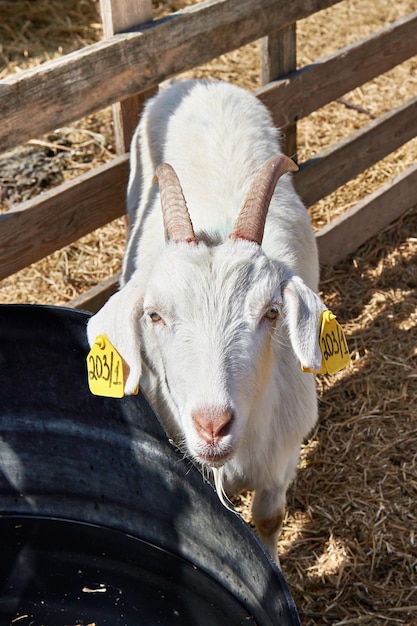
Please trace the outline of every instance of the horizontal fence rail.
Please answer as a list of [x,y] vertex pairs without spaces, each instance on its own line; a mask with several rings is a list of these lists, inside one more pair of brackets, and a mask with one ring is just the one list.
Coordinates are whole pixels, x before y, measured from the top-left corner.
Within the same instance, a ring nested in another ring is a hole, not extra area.
[[317,240],[321,262],[325,264],[334,264],[348,254],[353,252],[361,245],[411,208],[416,205],[417,197],[417,164],[410,167],[391,181],[383,185],[373,193],[340,216],[318,232]]
[[295,185],[305,204],[310,206],[326,196],[412,139],[417,136],[417,96],[416,96],[352,134],[345,139],[331,146],[302,165],[301,170],[295,177]]
[[281,128],[301,119],[330,102],[392,68],[416,54],[417,11],[409,16],[390,25],[382,30],[338,51],[330,56],[317,60],[310,65],[270,83],[258,90],[257,95],[272,113],[276,125]]
[[63,184],[41,195],[35,199],[20,204],[15,208],[0,216],[0,279],[18,271],[30,264],[67,245],[125,213],[125,197],[128,174],[128,156],[124,155],[74,180]]
[[272,0],[206,0],[167,17],[142,26],[140,31],[120,34],[6,79],[0,83],[0,109],[2,117],[0,128],[0,152],[99,110],[115,102],[156,86],[169,77],[197,66],[215,57],[242,46],[296,21],[335,4],[342,0],[294,0],[290,3]]

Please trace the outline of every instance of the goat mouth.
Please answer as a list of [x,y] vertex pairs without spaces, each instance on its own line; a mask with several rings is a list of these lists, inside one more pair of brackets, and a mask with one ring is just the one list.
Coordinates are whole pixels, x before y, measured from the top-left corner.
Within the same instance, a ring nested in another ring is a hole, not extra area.
[[222,466],[229,460],[232,455],[233,451],[231,449],[226,451],[209,451],[205,453],[200,452],[197,456],[198,460],[205,465],[214,468],[218,468]]

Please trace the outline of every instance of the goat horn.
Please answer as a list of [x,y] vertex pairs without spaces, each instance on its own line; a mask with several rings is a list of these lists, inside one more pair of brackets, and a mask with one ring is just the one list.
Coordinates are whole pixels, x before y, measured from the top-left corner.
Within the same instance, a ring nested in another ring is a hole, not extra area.
[[271,158],[260,168],[252,182],[247,195],[243,206],[236,221],[234,230],[229,237],[232,239],[242,239],[255,242],[261,245],[263,236],[266,218],[272,196],[279,178],[285,173],[298,170],[298,166],[288,157],[284,155],[279,155]]
[[192,223],[189,214],[180,182],[176,173],[172,166],[166,163],[162,163],[157,167],[153,182],[159,182],[163,219],[166,238],[177,242],[197,243]]

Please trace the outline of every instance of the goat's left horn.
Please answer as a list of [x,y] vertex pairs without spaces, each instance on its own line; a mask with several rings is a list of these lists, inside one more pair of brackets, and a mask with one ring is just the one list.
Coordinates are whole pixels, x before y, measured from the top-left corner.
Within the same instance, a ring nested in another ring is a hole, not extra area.
[[234,230],[230,235],[230,239],[242,239],[252,241],[261,245],[263,236],[266,218],[272,196],[279,178],[285,173],[298,170],[298,167],[292,159],[284,155],[279,155],[271,158],[264,164],[256,174],[251,184],[243,206],[236,221]]
[[198,243],[197,242],[180,182],[176,173],[172,166],[166,163],[162,163],[156,169],[154,178],[154,182],[159,182],[165,237],[176,242]]

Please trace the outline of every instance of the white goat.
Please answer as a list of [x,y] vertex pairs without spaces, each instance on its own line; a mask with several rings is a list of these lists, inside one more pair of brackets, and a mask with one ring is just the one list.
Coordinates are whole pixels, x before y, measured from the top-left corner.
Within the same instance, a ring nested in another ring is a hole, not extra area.
[[[132,143],[128,203],[131,229],[124,261],[122,287],[88,323],[88,336],[91,345],[98,334],[106,334],[126,363],[125,393],[133,393],[139,381],[173,440],[204,468],[211,468],[220,497],[247,489],[255,491],[252,514],[258,534],[275,557],[278,535],[284,512],[286,491],[297,467],[300,445],[317,420],[317,405],[314,376],[301,371],[300,363],[313,370],[320,369],[322,357],[319,346],[320,315],[325,308],[317,296],[318,264],[316,245],[307,212],[293,188],[291,178],[284,173],[298,169],[280,150],[278,134],[265,107],[249,92],[222,82],[187,81],[175,83],[148,102]],[[160,186],[152,184],[155,170]]]

